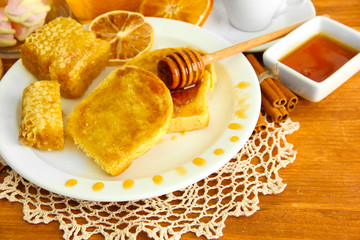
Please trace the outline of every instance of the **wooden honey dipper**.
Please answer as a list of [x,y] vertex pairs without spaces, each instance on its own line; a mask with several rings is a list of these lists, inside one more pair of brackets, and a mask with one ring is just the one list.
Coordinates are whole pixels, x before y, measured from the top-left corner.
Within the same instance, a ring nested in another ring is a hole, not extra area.
[[203,56],[195,50],[181,50],[168,55],[158,62],[158,75],[164,82],[171,91],[193,85],[200,80],[205,70],[205,66],[209,64],[242,52],[284,36],[302,24],[304,22],[301,22],[279,30],[261,36],[215,52]]

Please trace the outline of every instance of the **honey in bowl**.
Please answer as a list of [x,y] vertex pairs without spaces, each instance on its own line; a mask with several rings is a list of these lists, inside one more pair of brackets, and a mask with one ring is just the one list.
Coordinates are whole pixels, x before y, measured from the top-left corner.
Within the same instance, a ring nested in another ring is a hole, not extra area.
[[323,33],[320,33],[315,35],[291,52],[280,59],[279,61],[310,79],[317,82],[321,82],[327,78],[341,67],[358,53],[358,51],[351,47],[343,43],[338,41]]

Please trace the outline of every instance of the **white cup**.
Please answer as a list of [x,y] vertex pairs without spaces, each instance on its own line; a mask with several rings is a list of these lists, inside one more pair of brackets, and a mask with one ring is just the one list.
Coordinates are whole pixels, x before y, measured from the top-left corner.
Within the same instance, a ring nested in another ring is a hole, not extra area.
[[230,23],[236,28],[240,30],[245,31],[252,32],[261,30],[269,26],[272,20],[281,14],[285,12],[300,6],[302,4],[308,0],[222,0],[230,19]]

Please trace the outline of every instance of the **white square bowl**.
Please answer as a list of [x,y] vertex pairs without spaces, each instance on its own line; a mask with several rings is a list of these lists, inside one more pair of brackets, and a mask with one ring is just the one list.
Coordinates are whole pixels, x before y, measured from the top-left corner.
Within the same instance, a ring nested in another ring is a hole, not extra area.
[[360,54],[356,55],[330,76],[321,82],[317,82],[306,77],[300,73],[280,62],[279,59],[291,52],[303,43],[313,36],[319,33],[323,33],[359,51],[360,52],[360,32],[357,31],[345,25],[325,17],[318,16],[305,23],[290,33],[265,51],[263,57],[264,65],[269,69],[273,69],[277,67],[279,72],[279,79],[285,86],[296,94],[312,102],[318,102],[327,96],[356,73],[360,70]]

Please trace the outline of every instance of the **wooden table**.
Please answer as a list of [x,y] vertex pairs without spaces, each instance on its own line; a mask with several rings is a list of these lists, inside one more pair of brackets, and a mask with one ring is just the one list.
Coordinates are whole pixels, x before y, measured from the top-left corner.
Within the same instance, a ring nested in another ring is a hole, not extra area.
[[[249,217],[228,217],[221,240],[235,239],[360,239],[360,92],[360,71],[332,94],[320,102],[314,103],[301,99],[296,109],[291,115],[291,120],[300,122],[300,130],[287,137],[289,143],[294,144],[294,148],[298,153],[295,162],[282,170],[280,174],[287,186],[281,194],[276,195],[260,196],[260,210]],[[57,222],[33,225],[26,222],[22,219],[22,206],[17,203],[11,203],[3,199],[0,203],[0,239],[62,239],[62,233]],[[331,18],[360,31],[360,0],[313,0],[318,14],[329,14]],[[192,239],[197,238],[192,234],[185,234],[182,239]],[[104,239],[100,236],[94,236],[90,239]]]

